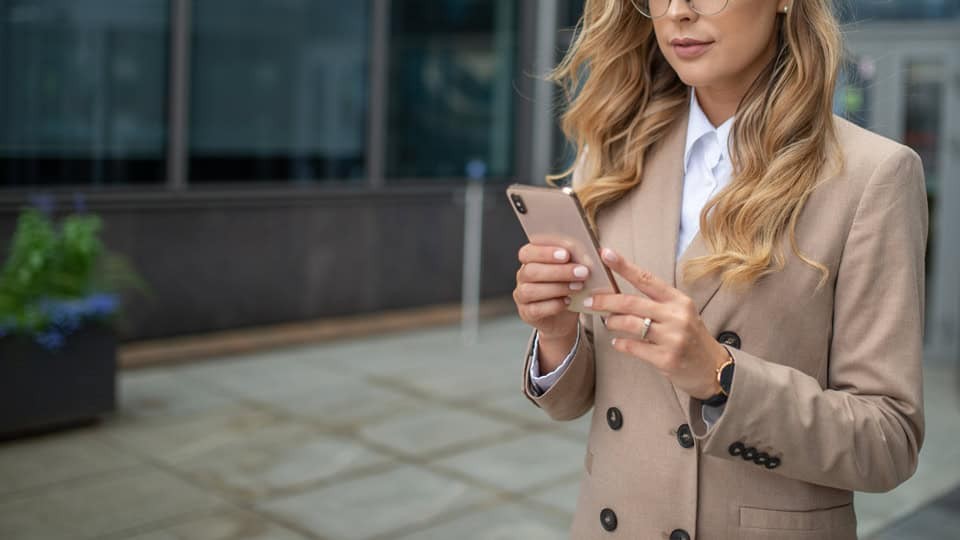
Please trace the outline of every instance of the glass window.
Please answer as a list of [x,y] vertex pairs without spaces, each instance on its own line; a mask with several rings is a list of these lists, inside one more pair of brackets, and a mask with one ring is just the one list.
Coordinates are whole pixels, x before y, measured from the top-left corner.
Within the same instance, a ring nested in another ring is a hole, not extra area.
[[87,184],[124,184],[162,182],[165,176],[168,4],[166,0],[0,0],[0,186]]
[[518,3],[514,0],[394,0],[391,5],[389,108],[387,139],[387,175],[393,178],[461,178],[467,176],[507,177],[513,173],[514,92],[513,82],[516,70]]
[[834,112],[859,125],[869,129],[871,125],[871,117],[872,89],[876,83],[876,61],[872,56],[865,55],[846,60],[839,71],[834,101]]
[[928,59],[908,59],[906,63],[904,137],[903,143],[914,149],[920,156],[923,162],[928,192],[936,195],[940,181],[940,154],[942,129],[944,82],[944,62],[938,57]]
[[221,181],[308,181],[361,178],[365,173],[365,158],[369,9],[367,1],[315,0],[194,0],[189,148],[190,183]]
[[842,19],[846,22],[854,20],[860,21],[869,20],[898,19],[932,19],[960,17],[960,0],[854,0],[841,3]]

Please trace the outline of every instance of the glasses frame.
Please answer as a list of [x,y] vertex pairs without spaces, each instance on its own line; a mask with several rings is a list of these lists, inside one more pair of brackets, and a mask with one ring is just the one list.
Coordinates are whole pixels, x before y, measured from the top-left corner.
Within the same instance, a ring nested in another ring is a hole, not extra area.
[[[724,0],[723,6],[720,9],[713,12],[704,12],[697,9],[695,5],[695,0],[686,0],[690,6],[690,9],[701,15],[710,16],[721,13],[729,4],[731,0]],[[667,10],[662,14],[654,16],[654,15],[646,13],[638,6],[637,0],[630,0],[631,3],[636,10],[642,15],[651,19],[657,19],[666,15],[673,0],[667,0]]]

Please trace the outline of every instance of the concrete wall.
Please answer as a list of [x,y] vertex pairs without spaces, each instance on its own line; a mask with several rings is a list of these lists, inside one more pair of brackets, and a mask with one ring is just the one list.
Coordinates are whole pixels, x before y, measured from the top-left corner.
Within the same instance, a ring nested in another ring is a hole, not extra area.
[[[459,301],[461,287],[463,218],[462,187],[444,186],[386,188],[382,190],[250,189],[217,192],[88,194],[88,208],[102,217],[105,225],[103,237],[108,248],[129,258],[155,292],[151,299],[136,293],[125,293],[126,316],[120,331],[121,341],[161,337]],[[483,251],[483,298],[509,295],[514,285],[517,250],[526,240],[503,193],[505,184],[487,186]],[[5,257],[19,207],[27,200],[6,194],[0,202],[0,248]],[[55,208],[68,210],[73,196],[64,192]]]

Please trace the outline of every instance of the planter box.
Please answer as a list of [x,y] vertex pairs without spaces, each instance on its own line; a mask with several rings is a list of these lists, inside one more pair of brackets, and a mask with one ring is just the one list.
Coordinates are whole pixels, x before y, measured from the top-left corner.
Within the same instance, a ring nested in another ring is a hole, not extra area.
[[93,323],[85,325],[67,337],[63,347],[57,351],[48,351],[26,336],[8,336],[0,339],[0,439],[89,422],[96,419],[103,413],[116,410],[116,337],[113,329],[105,325]]

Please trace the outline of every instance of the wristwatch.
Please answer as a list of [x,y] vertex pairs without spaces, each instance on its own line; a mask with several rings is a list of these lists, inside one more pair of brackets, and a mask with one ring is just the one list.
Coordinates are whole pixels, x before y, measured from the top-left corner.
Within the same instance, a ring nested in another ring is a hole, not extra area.
[[733,355],[728,348],[724,346],[728,356],[728,360],[723,364],[715,369],[718,383],[720,387],[720,392],[709,398],[702,401],[703,405],[713,406],[717,406],[725,404],[728,398],[731,389],[734,373],[735,364]]

